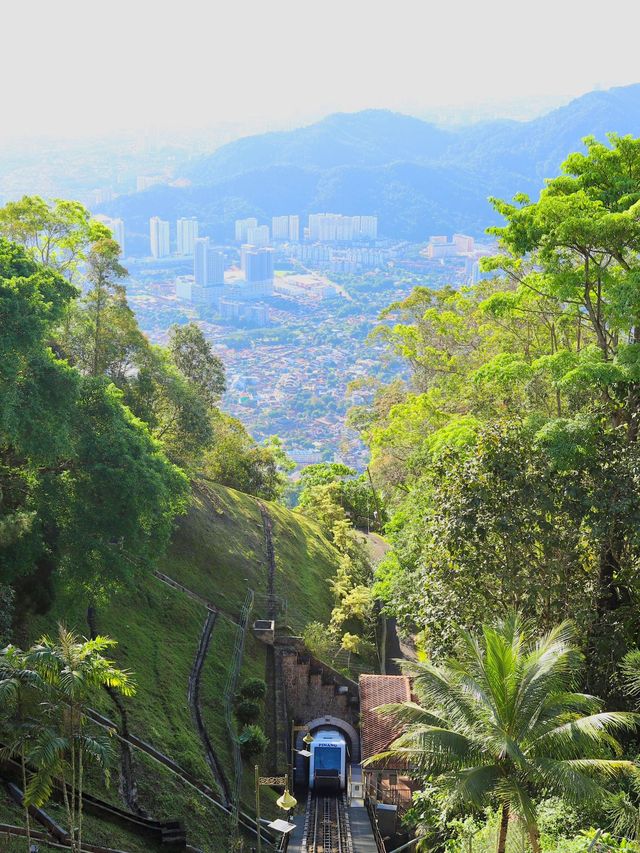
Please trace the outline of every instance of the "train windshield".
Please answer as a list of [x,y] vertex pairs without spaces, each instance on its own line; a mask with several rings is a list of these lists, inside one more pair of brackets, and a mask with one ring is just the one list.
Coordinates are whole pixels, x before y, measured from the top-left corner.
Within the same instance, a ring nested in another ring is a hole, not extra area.
[[314,762],[316,770],[332,770],[341,771],[341,750],[339,746],[320,746],[315,749]]

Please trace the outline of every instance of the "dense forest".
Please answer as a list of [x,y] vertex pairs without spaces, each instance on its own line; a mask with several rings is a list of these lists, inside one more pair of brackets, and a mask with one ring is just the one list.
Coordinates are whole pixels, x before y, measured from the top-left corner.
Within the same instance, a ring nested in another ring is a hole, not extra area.
[[168,348],[153,346],[140,331],[126,298],[118,247],[107,228],[94,221],[79,203],[62,201],[49,204],[34,196],[0,209],[0,315],[2,322],[0,381],[0,546],[2,550],[3,634],[32,610],[47,610],[55,572],[96,598],[137,572],[152,565],[167,546],[174,518],[185,510],[190,476],[202,476],[271,500],[285,487],[277,439],[264,448],[255,444],[240,423],[221,412],[217,404],[225,387],[224,367],[195,324],[172,328]]
[[[510,805],[531,827],[536,810],[528,797],[543,799],[555,790],[550,778],[530,767],[531,752],[493,743],[497,764],[514,762],[521,772],[522,792],[506,781],[483,790],[464,790],[464,757],[448,766],[442,751],[455,751],[461,743],[430,741],[429,729],[439,708],[448,728],[470,735],[475,749],[482,736],[459,706],[463,683],[473,684],[511,738],[520,724],[492,701],[522,702],[527,662],[516,658],[541,646],[526,639],[527,630],[537,637],[569,619],[574,626],[570,641],[585,663],[566,683],[604,699],[607,708],[635,708],[627,687],[638,641],[640,529],[640,140],[611,136],[609,146],[588,138],[586,152],[567,157],[560,177],[547,182],[536,201],[520,194],[511,202],[492,200],[505,224],[491,229],[500,253],[484,262],[485,277],[474,287],[433,291],[421,287],[403,302],[389,306],[376,333],[412,370],[412,382],[379,387],[373,408],[352,410],[351,419],[364,433],[372,452],[371,469],[389,515],[386,530],[394,546],[378,569],[374,592],[408,635],[416,637],[421,659],[450,670],[417,674],[418,691],[426,700],[422,717],[403,716],[430,771],[424,783],[439,795],[457,786],[452,802],[480,805]],[[578,743],[588,729],[560,705],[554,709]],[[460,649],[460,628],[476,633],[482,623],[495,626],[497,619],[508,619],[496,635],[493,628]],[[424,834],[437,834],[438,816],[432,802],[422,817]],[[568,803],[583,782],[565,776],[561,794]],[[637,803],[625,795],[628,823],[637,837]],[[611,827],[616,809],[587,818]],[[514,628],[509,612],[519,611],[531,628]],[[556,757],[568,757],[572,751],[558,741]],[[632,759],[636,747],[626,734],[627,754]],[[512,667],[513,696],[504,684]],[[497,697],[496,677],[508,693]],[[449,680],[450,696],[438,691]],[[546,711],[539,707],[534,718],[545,719]],[[486,708],[472,711],[486,721]],[[546,849],[561,849],[558,840]]]

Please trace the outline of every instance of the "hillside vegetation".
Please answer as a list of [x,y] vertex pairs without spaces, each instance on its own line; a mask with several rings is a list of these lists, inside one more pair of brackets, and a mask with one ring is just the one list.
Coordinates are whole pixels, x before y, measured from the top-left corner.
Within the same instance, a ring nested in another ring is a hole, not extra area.
[[[149,575],[139,578],[132,587],[117,592],[106,605],[97,605],[97,629],[118,641],[114,656],[119,666],[132,670],[137,684],[137,695],[124,700],[131,733],[151,743],[206,785],[216,788],[187,704],[187,687],[207,609],[195,600]],[[160,570],[220,608],[202,675],[201,696],[204,717],[212,743],[229,780],[233,775],[231,746],[225,724],[223,696],[238,626],[231,621],[239,616],[248,587],[257,594],[253,618],[263,617],[267,575],[263,529],[258,500],[236,491],[211,484],[195,485],[190,508],[177,527],[166,557],[159,563]],[[313,619],[329,619],[332,597],[326,580],[336,572],[337,555],[313,522],[282,507],[264,503],[273,520],[277,560],[276,593],[285,597],[298,625]],[[140,806],[155,818],[179,817],[186,823],[189,841],[207,851],[222,849],[209,839],[227,837],[227,817],[199,794],[144,754],[136,752],[133,759]],[[23,626],[21,639],[27,644],[46,632],[53,632],[59,619],[80,633],[88,634],[86,598],[61,586],[57,591],[51,611]],[[255,676],[265,678],[266,647],[248,633],[240,679]],[[116,722],[119,713],[106,693],[100,711]],[[95,793],[120,801],[115,785],[106,796],[102,787]],[[126,849],[134,849],[124,837],[121,845]],[[119,835],[114,827],[112,841]]]

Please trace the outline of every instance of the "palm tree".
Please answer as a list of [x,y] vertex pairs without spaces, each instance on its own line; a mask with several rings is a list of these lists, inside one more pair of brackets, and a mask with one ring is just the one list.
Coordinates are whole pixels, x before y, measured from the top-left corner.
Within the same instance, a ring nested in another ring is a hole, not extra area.
[[47,698],[44,704],[48,725],[42,725],[30,750],[30,758],[37,769],[27,788],[27,800],[39,806],[50,796],[56,776],[61,778],[64,802],[69,826],[70,843],[73,853],[80,853],[82,842],[83,795],[85,764],[89,760],[106,771],[111,751],[109,738],[93,734],[88,724],[87,714],[93,700],[105,685],[125,695],[133,695],[134,688],[128,673],[115,667],[113,662],[102,654],[117,643],[103,635],[90,640],[82,638],[60,625],[56,640],[44,637],[24,655],[26,662],[48,687]]
[[[609,808],[610,815],[614,829],[618,833],[636,841],[640,841],[640,776],[635,774],[626,790],[620,792],[613,798]],[[637,700],[640,695],[640,650],[635,649],[628,652],[624,657],[621,664],[623,686],[627,695]]]
[[27,835],[27,850],[31,851],[31,828],[28,802],[26,794],[28,780],[27,776],[28,748],[32,745],[40,727],[40,699],[46,688],[38,673],[26,666],[24,653],[15,646],[9,645],[0,653],[0,710],[3,722],[1,731],[3,746],[0,750],[0,758],[8,758],[14,755],[19,755],[21,768],[23,801]]
[[513,613],[494,627],[484,626],[479,636],[461,630],[460,655],[439,665],[427,662],[413,665],[413,691],[418,701],[380,707],[379,711],[395,720],[405,731],[383,752],[367,762],[401,757],[413,770],[427,774],[448,794],[452,805],[480,808],[497,802],[501,810],[497,852],[505,852],[510,813],[517,814],[526,826],[534,853],[541,851],[534,796],[552,792],[577,805],[605,798],[607,781],[634,768],[632,762],[619,759],[621,749],[613,733],[636,727],[636,714],[603,711],[600,699],[576,691],[583,658],[576,646],[572,626],[565,622],[539,639],[530,637],[519,616]]

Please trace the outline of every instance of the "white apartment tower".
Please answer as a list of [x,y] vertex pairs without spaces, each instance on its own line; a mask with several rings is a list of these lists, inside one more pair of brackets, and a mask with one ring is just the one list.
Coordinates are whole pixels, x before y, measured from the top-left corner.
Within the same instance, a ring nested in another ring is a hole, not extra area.
[[377,236],[377,216],[346,216],[341,214],[321,213],[309,215],[308,233],[310,241],[327,242],[348,242],[364,240],[375,240]]
[[287,216],[272,217],[272,236],[274,241],[285,241],[289,239],[289,217]]
[[300,237],[299,220],[299,215],[285,215],[272,218],[272,238],[274,242],[281,241],[298,242]]
[[245,243],[247,242],[247,232],[249,228],[254,228],[258,226],[258,221],[254,217],[241,220],[236,220],[235,225],[235,238],[236,242]]
[[209,237],[197,238],[194,241],[194,281],[197,286],[206,288],[209,287],[222,286],[224,283],[224,254],[210,246]]
[[247,230],[246,242],[261,248],[269,245],[270,239],[270,235],[269,226],[265,225],[257,226],[248,227]]
[[121,218],[111,219],[109,224],[113,235],[113,239],[119,244],[122,256],[125,257],[125,232],[124,223]]
[[162,220],[157,216],[151,218],[149,222],[150,230],[150,244],[152,257],[157,258],[162,258],[170,255],[170,233],[169,222]]
[[193,255],[194,251],[194,242],[198,235],[199,225],[197,219],[193,218],[181,218],[177,220],[177,251],[179,255],[188,256]]

